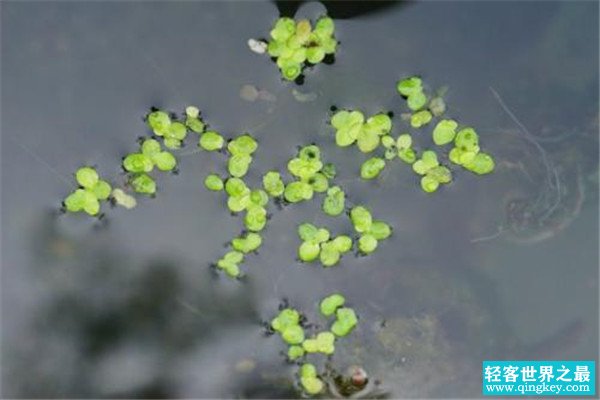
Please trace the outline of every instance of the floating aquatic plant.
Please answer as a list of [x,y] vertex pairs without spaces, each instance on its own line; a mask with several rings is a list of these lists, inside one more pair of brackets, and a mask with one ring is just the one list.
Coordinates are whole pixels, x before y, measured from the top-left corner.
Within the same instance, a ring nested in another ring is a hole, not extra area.
[[273,197],[279,197],[283,194],[285,189],[285,185],[283,181],[279,172],[275,171],[269,171],[264,175],[262,180],[263,186],[267,194]]
[[63,202],[66,212],[84,212],[92,216],[98,215],[100,210],[100,202],[107,200],[111,194],[111,185],[106,181],[101,179],[94,168],[86,166],[78,169],[75,174],[75,179],[80,187],[67,196]]
[[[301,148],[298,152],[297,156],[289,161],[287,165],[288,170],[296,179],[285,186],[283,193],[285,200],[291,203],[295,203],[312,199],[315,192],[319,193],[327,191],[329,187],[329,179],[327,175],[335,174],[333,167],[329,163],[326,171],[322,172],[325,167],[320,158],[320,150],[318,146],[310,145]],[[269,178],[269,183],[280,185],[276,175],[272,174]],[[262,184],[265,185],[264,179]],[[279,185],[276,189],[280,189]]]
[[324,16],[317,20],[313,29],[309,20],[305,19],[297,21],[287,17],[279,18],[275,23],[270,33],[271,38],[267,46],[267,53],[275,59],[283,78],[290,81],[296,80],[307,65],[314,65],[322,62],[326,55],[334,54],[338,43],[334,36],[335,25],[331,18]]
[[182,122],[172,119],[170,115],[166,112],[161,110],[155,110],[151,112],[146,116],[146,120],[151,130],[158,136],[163,138],[163,142],[166,147],[170,149],[178,149],[187,136],[188,128],[200,134],[204,129],[204,124],[199,117],[199,110],[195,107],[191,106],[186,108],[186,120]]
[[352,240],[350,237],[343,235],[338,236],[332,239],[329,231],[324,228],[319,228],[309,223],[304,223],[298,226],[298,233],[302,241],[298,251],[298,255],[301,261],[306,262],[311,262],[319,258],[323,266],[328,267],[332,266],[338,263],[343,254],[351,250],[352,246]]
[[369,210],[363,206],[356,206],[350,210],[350,218],[356,232],[360,234],[358,242],[358,248],[361,253],[366,254],[372,253],[377,247],[379,241],[387,239],[391,235],[392,231],[391,227],[386,223],[382,221],[373,219]]
[[207,151],[217,151],[221,150],[224,146],[225,142],[224,138],[216,131],[207,131],[202,134],[199,139],[199,147]]
[[328,189],[325,197],[323,201],[322,210],[328,215],[333,216],[337,216],[343,213],[345,206],[345,194],[343,190],[338,186],[333,186]]
[[412,76],[399,81],[396,86],[398,92],[406,99],[408,108],[414,113],[410,117],[410,123],[413,128],[419,128],[429,123],[434,116],[439,117],[446,111],[445,103],[442,97],[443,89],[437,96],[433,97],[427,95],[424,90],[421,78],[416,76]]
[[206,188],[212,191],[220,191],[224,189],[224,183],[221,177],[215,174],[208,174],[204,180],[204,184]]
[[449,156],[450,161],[454,163],[462,166],[466,169],[479,175],[491,173],[494,169],[495,165],[493,158],[489,155],[480,151],[479,142],[479,136],[473,128],[465,127],[458,132],[454,140],[455,147],[450,151]]
[[414,171],[418,174],[422,176],[421,181],[421,186],[424,191],[428,193],[436,192],[440,184],[446,184],[452,181],[452,177],[451,172],[447,167],[440,165],[436,153],[430,150],[425,150],[419,159],[412,166]]
[[453,141],[456,135],[456,130],[458,126],[457,122],[451,119],[445,119],[440,121],[439,121],[433,131],[433,140],[436,145],[441,146],[449,143]]
[[244,253],[236,250],[232,250],[225,254],[222,258],[218,260],[216,265],[218,269],[222,270],[229,276],[233,278],[238,278],[241,274],[239,266],[244,260]]
[[377,178],[381,172],[385,167],[386,164],[384,159],[379,157],[372,157],[364,162],[361,166],[360,173],[361,178],[367,180],[371,180]]
[[[288,345],[287,358],[292,361],[301,361],[298,373],[301,386],[306,393],[312,395],[320,393],[324,389],[323,382],[320,378],[316,367],[312,364],[305,361],[307,356],[314,357],[319,354],[330,357],[335,351],[335,343],[337,339],[346,336],[352,332],[358,323],[358,319],[354,310],[348,307],[344,307],[345,299],[340,293],[334,293],[322,299],[319,306],[321,313],[324,317],[336,316],[330,328],[331,329],[312,333],[308,338],[303,327],[304,319],[298,311],[288,306],[280,310],[278,315],[272,319],[269,325],[271,329],[279,334],[284,342]],[[318,228],[306,226],[303,229],[303,235],[317,235]]]
[[358,111],[340,110],[335,113],[330,120],[331,124],[336,130],[335,136],[336,144],[341,147],[346,147],[356,143],[357,146],[361,152],[366,153],[374,151],[380,144],[381,137],[390,133],[392,126],[391,118],[386,114],[381,113],[374,115],[366,120],[362,112]]

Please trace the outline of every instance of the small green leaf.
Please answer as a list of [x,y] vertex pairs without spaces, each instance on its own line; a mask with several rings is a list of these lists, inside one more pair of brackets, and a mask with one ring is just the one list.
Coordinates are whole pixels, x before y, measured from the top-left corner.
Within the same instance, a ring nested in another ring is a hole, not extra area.
[[321,244],[320,261],[324,267],[329,267],[334,265],[338,263],[341,257],[340,253],[337,249],[337,246],[330,242],[326,242]]
[[149,172],[153,170],[154,166],[152,159],[144,154],[140,153],[132,153],[125,157],[123,161],[123,166],[125,170],[129,172],[136,173]]
[[392,231],[391,227],[385,222],[379,220],[375,220],[372,224],[369,234],[373,236],[377,241],[387,239],[391,235]]
[[143,194],[153,195],[156,191],[156,186],[155,181],[148,175],[144,173],[137,175],[130,180],[130,183],[135,192]]
[[82,167],[77,170],[75,174],[76,180],[80,186],[84,188],[89,189],[93,188],[97,183],[99,179],[98,174],[94,168],[88,167]]
[[262,238],[258,233],[250,232],[244,236],[239,237],[233,239],[231,243],[234,250],[244,253],[249,253],[254,251],[258,249],[262,244]]
[[308,223],[303,223],[298,226],[298,234],[303,241],[315,241],[316,238],[318,233],[318,228],[312,224]]
[[90,189],[87,190],[89,190],[93,193],[98,200],[106,200],[110,196],[112,188],[111,187],[109,183],[103,180],[98,180],[96,184]]
[[305,352],[302,346],[296,345],[294,345],[289,347],[288,352],[288,359],[292,361],[296,360],[304,356]]
[[324,199],[322,208],[324,212],[328,215],[333,216],[337,216],[341,214],[344,210],[345,206],[345,194],[339,186],[335,186],[328,189],[326,197]]
[[285,17],[283,18],[279,18],[276,22],[273,28],[270,33],[270,35],[274,40],[279,41],[286,41],[295,33],[296,27],[294,20],[290,18]]
[[299,375],[304,378],[316,377],[317,375],[317,371],[314,365],[309,363],[306,363],[301,366],[300,370]]
[[164,136],[168,133],[171,124],[171,120],[169,116],[166,112],[162,111],[155,111],[150,113],[147,117],[147,122],[149,126],[154,133],[159,136]]
[[187,130],[186,126],[182,123],[177,121],[173,122],[172,122],[167,133],[165,134],[165,138],[169,138],[174,139],[181,141],[185,138],[187,134]]
[[233,154],[228,160],[228,171],[231,176],[240,178],[246,175],[252,161],[252,156],[245,154]]
[[282,331],[281,335],[283,340],[287,343],[293,345],[301,344],[304,340],[304,333],[303,328],[299,325],[292,325],[287,327]]
[[227,194],[232,197],[239,197],[245,195],[249,195],[250,189],[246,185],[242,179],[233,177],[226,180],[225,189]]
[[388,115],[383,113],[378,114],[374,115],[367,120],[365,124],[366,128],[374,131],[380,136],[386,135],[390,133],[392,127],[392,123],[391,119]]
[[350,218],[353,225],[356,231],[360,233],[365,233],[370,231],[372,224],[372,218],[371,214],[365,207],[361,206],[357,206],[351,209]]
[[369,254],[376,250],[376,249],[378,245],[378,241],[373,235],[369,233],[370,234],[364,234],[359,238],[358,243],[358,247],[361,252],[365,254]]
[[353,309],[349,308],[339,308],[336,312],[336,320],[330,329],[332,333],[339,337],[343,337],[349,334],[355,327],[358,321],[358,319]]
[[312,188],[313,188],[314,192],[321,193],[326,192],[329,186],[329,182],[327,178],[324,174],[320,173],[316,173],[308,179],[308,183],[311,184]]
[[421,178],[421,186],[424,191],[428,193],[431,193],[436,191],[439,186],[439,182],[435,179],[429,175],[426,175]]
[[270,196],[275,197],[281,196],[285,190],[285,186],[278,171],[269,171],[264,175],[262,180],[264,189]]
[[408,149],[411,148],[412,144],[412,139],[411,135],[407,134],[402,134],[397,138],[396,143],[396,147],[400,150]]
[[298,325],[300,321],[300,314],[296,310],[289,308],[281,310],[279,314],[271,321],[271,327],[276,331],[282,333],[287,327]]
[[345,304],[345,297],[338,293],[336,293],[326,297],[322,300],[320,304],[320,308],[321,314],[327,317],[333,315],[337,309]]
[[234,155],[250,155],[254,153],[258,148],[258,144],[252,136],[248,134],[244,134],[239,136],[233,140],[229,142],[227,148],[230,153]]
[[249,204],[247,207],[247,211],[244,217],[244,223],[247,229],[251,231],[257,232],[262,230],[265,226],[267,221],[267,212],[265,208],[257,205]]
[[378,157],[374,157],[367,160],[363,163],[361,167],[360,174],[362,179],[369,180],[377,178],[382,170],[385,168],[385,160]]
[[399,149],[398,152],[398,157],[405,162],[409,164],[413,164],[416,160],[417,156],[416,157],[416,153],[412,148],[409,148],[405,149]]
[[208,131],[200,136],[199,142],[199,146],[205,150],[210,151],[216,151],[222,149],[224,145],[224,139],[220,134],[215,131]]
[[161,151],[152,155],[151,158],[154,163],[159,170],[164,171],[170,171],[174,169],[177,165],[177,161],[175,157],[169,152],[165,151]]
[[141,153],[151,158],[154,155],[160,152],[161,148],[160,144],[157,140],[153,139],[147,139],[145,140],[144,140],[141,146]]
[[213,191],[219,191],[223,190],[224,186],[223,180],[217,175],[215,174],[208,174],[204,180],[204,184],[207,189]]
[[298,255],[301,261],[306,262],[310,262],[315,260],[318,258],[320,251],[320,247],[318,243],[313,241],[304,241],[300,246],[298,250]]
[[402,80],[397,83],[397,90],[402,96],[407,97],[415,93],[420,93],[422,90],[422,82],[420,78],[415,76],[416,77],[410,77]]
[[415,113],[411,116],[410,122],[412,127],[415,128],[419,128],[424,125],[428,124],[431,120],[432,116],[430,112],[426,110],[422,110]]
[[304,200],[308,200],[312,199],[314,192],[311,185],[305,182],[301,181],[296,181],[288,184],[284,191],[284,197],[288,202],[292,203],[296,203]]
[[423,108],[427,103],[427,96],[421,91],[419,92],[415,92],[409,95],[407,99],[407,105],[411,110],[416,111],[417,111]]
[[352,239],[348,236],[344,235],[340,235],[333,239],[332,243],[334,245],[338,252],[342,254],[347,252],[351,250],[352,246]]
[[357,137],[357,145],[360,151],[364,153],[369,153],[376,149],[379,145],[380,141],[380,137],[375,130],[367,129],[363,127],[360,131]]
[[475,155],[472,161],[464,165],[466,169],[479,175],[487,174],[492,172],[495,168],[495,164],[493,158],[489,155],[485,153],[479,153]]
[[456,129],[458,125],[456,121],[449,119],[445,119],[440,121],[439,121],[433,131],[433,140],[435,144],[441,146],[449,143],[453,141],[456,135]]

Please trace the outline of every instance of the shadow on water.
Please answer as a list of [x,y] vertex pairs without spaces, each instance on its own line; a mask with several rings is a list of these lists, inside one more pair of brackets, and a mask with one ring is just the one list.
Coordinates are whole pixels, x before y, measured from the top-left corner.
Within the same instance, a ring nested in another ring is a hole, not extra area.
[[[411,3],[408,1],[389,1],[385,0],[377,1],[362,1],[326,0],[321,2],[327,10],[328,15],[335,19],[349,19],[384,12],[390,8],[405,5]],[[294,17],[299,8],[308,1],[287,1],[274,1],[281,16]]]

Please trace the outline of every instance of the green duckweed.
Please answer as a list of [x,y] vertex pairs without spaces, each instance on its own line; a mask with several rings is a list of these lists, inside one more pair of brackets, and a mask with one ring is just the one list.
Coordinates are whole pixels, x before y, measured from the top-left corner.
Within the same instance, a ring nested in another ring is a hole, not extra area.
[[378,240],[371,234],[364,234],[359,238],[358,243],[358,247],[361,253],[365,254],[369,254],[375,251],[378,245]]
[[265,208],[261,206],[251,204],[247,206],[246,213],[244,217],[244,224],[248,230],[256,232],[263,230],[266,224],[267,220],[267,212]]
[[408,97],[414,94],[421,93],[423,89],[422,86],[422,81],[419,77],[413,76],[415,77],[404,78],[406,79],[400,80],[397,84],[397,90],[403,97]]
[[288,355],[288,359],[292,361],[299,359],[303,357],[305,353],[305,351],[303,347],[298,345],[293,345],[289,347],[287,355]]
[[149,156],[139,153],[133,153],[126,156],[123,161],[123,166],[126,171],[134,173],[145,173],[150,172],[154,169],[154,164]]
[[320,244],[315,241],[304,241],[300,246],[298,250],[298,255],[301,261],[306,262],[311,262],[315,260],[319,257],[320,251],[321,251]]
[[431,121],[432,117],[432,114],[427,110],[422,110],[413,114],[410,119],[410,123],[413,128],[419,128],[427,124]]
[[334,23],[332,19],[325,16],[318,19],[313,29],[309,20],[304,19],[296,22],[292,18],[283,17],[278,19],[270,32],[271,39],[267,46],[267,51],[270,56],[276,59],[277,64],[284,79],[292,81],[300,76],[304,67],[308,64],[317,64],[324,60],[326,55],[335,53],[337,46],[337,40],[333,37],[334,31]]
[[230,157],[228,161],[228,171],[231,176],[240,178],[246,175],[249,169],[250,165],[252,161],[252,156],[245,154],[235,154]]
[[224,147],[225,141],[223,137],[219,133],[215,131],[207,131],[200,136],[199,142],[199,146],[203,149],[207,151],[216,151],[220,150]]
[[331,332],[338,337],[343,337],[349,334],[355,327],[358,321],[358,319],[353,309],[349,308],[339,308],[336,312],[336,320],[331,327]]
[[92,216],[94,216],[98,214],[100,210],[100,203],[96,196],[90,191],[85,189],[77,189],[66,197],[64,201],[64,205],[67,212],[78,212],[83,211]]
[[233,278],[238,278],[241,274],[239,264],[243,262],[244,258],[244,254],[242,252],[234,250],[227,253],[220,259],[217,262],[217,267],[225,272],[229,276]]
[[271,328],[277,332],[282,333],[287,327],[298,325],[300,322],[300,315],[298,311],[294,309],[290,308],[286,308],[281,310],[277,316],[271,321]]
[[250,232],[243,236],[237,237],[232,240],[231,244],[234,250],[241,252],[246,254],[257,250],[262,244],[262,237],[258,234],[254,232]]
[[99,176],[97,172],[94,168],[88,167],[83,167],[76,170],[75,176],[77,183],[82,187],[86,189],[92,189],[96,185],[99,180]]
[[281,336],[283,340],[287,343],[291,345],[295,345],[303,343],[305,337],[303,328],[299,325],[292,325],[287,327],[281,332]]
[[306,181],[312,186],[314,192],[319,193],[321,193],[326,192],[329,186],[329,181],[327,177],[323,174],[319,172],[317,172]]
[[284,192],[284,197],[288,202],[292,203],[296,203],[301,201],[308,200],[312,199],[314,191],[311,185],[306,182],[302,181],[295,181],[290,183],[285,187]]
[[352,240],[349,236],[345,235],[340,235],[333,239],[332,243],[333,245],[339,253],[345,253],[351,250],[353,244]]
[[168,133],[171,123],[171,119],[168,113],[158,110],[152,112],[148,114],[146,119],[149,126],[152,131],[158,136],[164,136]]
[[382,170],[385,168],[385,160],[379,157],[373,157],[363,162],[360,171],[360,175],[362,179],[369,180],[377,178]]
[[443,120],[439,121],[433,131],[433,140],[436,145],[441,146],[449,143],[453,141],[456,135],[456,130],[458,126],[457,122],[448,118]]
[[333,186],[327,190],[327,194],[323,201],[322,210],[328,215],[333,216],[337,216],[343,213],[345,206],[345,194],[342,189],[338,186]]
[[237,137],[229,142],[227,148],[229,152],[233,155],[250,155],[254,153],[258,148],[258,144],[252,136],[248,134],[244,134]]
[[152,195],[156,193],[156,184],[153,178],[143,172],[142,174],[135,175],[131,178],[129,182],[134,191],[141,194]]
[[320,311],[323,316],[328,317],[334,314],[338,308],[345,304],[345,297],[339,293],[335,293],[328,296],[323,299],[320,304]]
[[185,124],[189,129],[196,133],[201,133],[204,131],[205,125],[199,117],[200,115],[200,111],[197,107],[193,106],[188,106],[185,110],[186,115]]
[[330,242],[326,242],[321,244],[321,250],[319,255],[320,263],[325,267],[330,267],[336,265],[339,261],[341,257],[341,254],[338,250],[337,246]]
[[364,206],[358,206],[351,209],[350,215],[351,221],[356,231],[360,233],[364,233],[368,232],[371,228],[372,222],[372,218],[371,214]]
[[485,153],[479,152],[472,160],[464,165],[466,169],[479,175],[482,175],[490,173],[494,170],[495,166],[495,162],[491,156]]
[[303,350],[308,353],[320,353],[330,355],[335,352],[335,335],[330,332],[320,332],[313,338],[304,340],[302,344]]
[[277,197],[281,196],[284,192],[285,188],[284,182],[282,181],[281,176],[279,172],[273,171],[268,171],[263,177],[262,181],[263,187],[268,194],[273,197]]
[[388,224],[383,221],[378,220],[374,220],[372,223],[371,228],[368,232],[377,240],[384,240],[388,238],[392,233],[392,229]]
[[220,191],[224,189],[224,185],[223,181],[220,176],[219,176],[215,174],[208,174],[204,180],[204,184],[207,189],[213,191]]

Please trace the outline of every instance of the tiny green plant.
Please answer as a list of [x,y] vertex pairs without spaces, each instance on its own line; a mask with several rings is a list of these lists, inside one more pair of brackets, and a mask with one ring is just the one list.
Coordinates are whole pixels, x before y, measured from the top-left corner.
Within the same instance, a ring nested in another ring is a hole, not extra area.
[[95,216],[99,214],[100,210],[100,203],[106,200],[110,197],[112,188],[110,184],[106,181],[101,179],[95,169],[89,166],[85,166],[78,169],[75,174],[75,179],[80,187],[65,198],[63,202],[64,207],[67,212],[84,212],[91,216]]
[[326,56],[335,54],[338,43],[334,36],[335,26],[334,21],[326,16],[321,16],[312,27],[310,20],[304,19],[298,21],[285,17],[279,18],[275,23],[270,33],[270,39],[267,46],[267,52],[276,62],[284,79],[290,81],[296,80],[302,73],[306,66],[320,64]]
[[373,219],[370,211],[365,206],[356,206],[350,210],[350,218],[356,232],[360,235],[358,241],[358,248],[359,252],[366,255],[375,251],[378,246],[379,241],[387,239],[392,233],[391,227],[383,221]]
[[311,262],[319,259],[321,263],[324,267],[330,267],[336,265],[340,260],[342,255],[352,249],[352,239],[346,235],[342,235],[332,238],[329,231],[324,228],[319,228],[309,223],[304,223],[298,226],[298,233],[302,242],[298,250],[299,259],[304,262]]
[[276,316],[269,322],[269,327],[273,332],[278,333],[284,343],[288,346],[287,357],[290,361],[299,362],[300,367],[298,373],[301,388],[309,395],[315,395],[321,393],[324,388],[324,384],[314,364],[306,362],[308,356],[313,357],[317,355],[330,356],[335,353],[335,344],[337,340],[346,336],[354,330],[358,322],[358,317],[352,308],[345,306],[346,300],[342,294],[334,293],[322,299],[319,304],[319,309],[322,316],[326,318],[335,317],[329,329],[309,333],[308,329],[315,330],[314,324],[311,328],[305,328],[304,322],[305,318],[295,309],[288,306],[282,308]]

